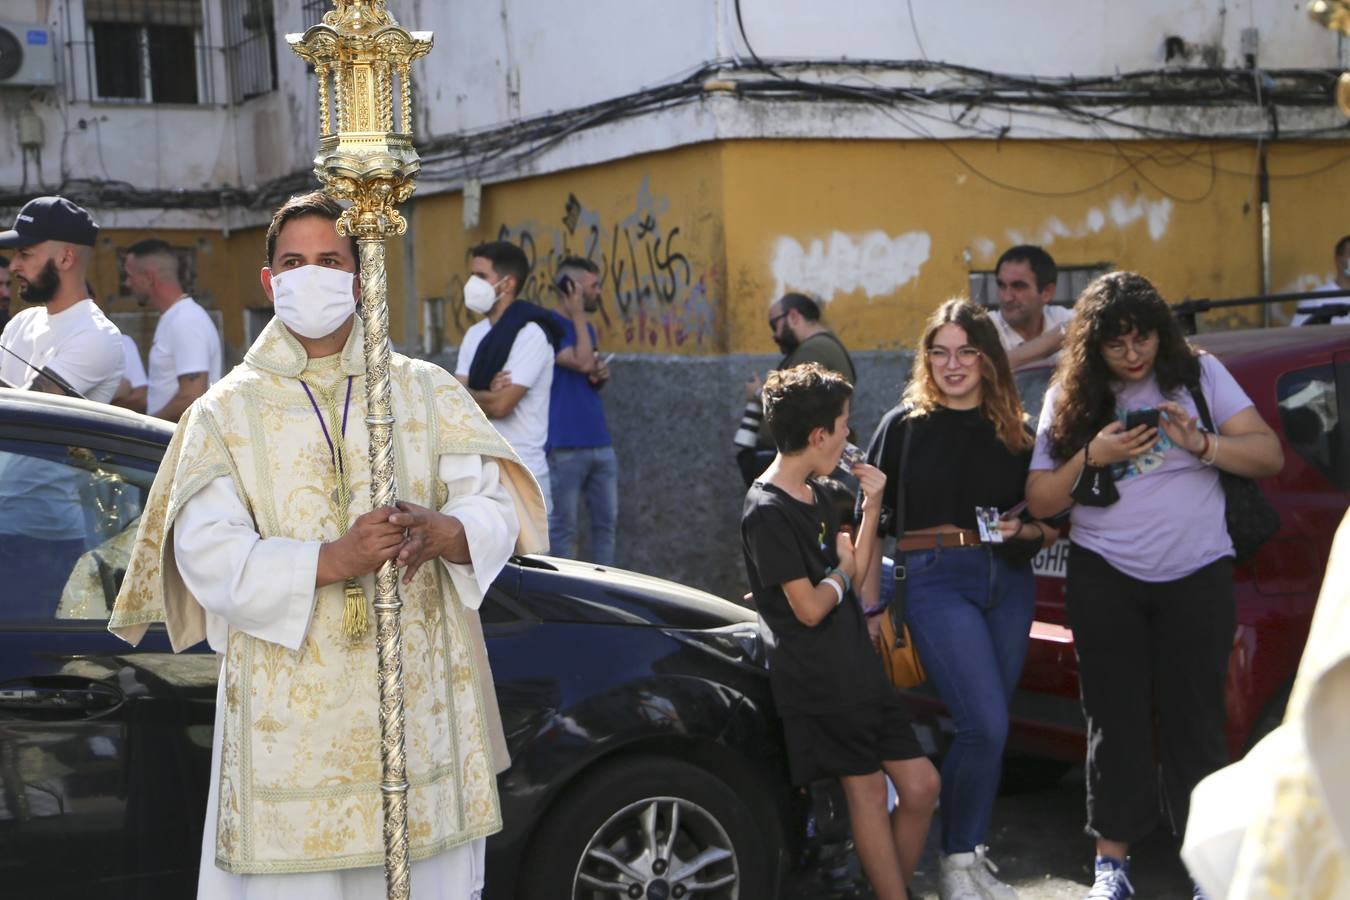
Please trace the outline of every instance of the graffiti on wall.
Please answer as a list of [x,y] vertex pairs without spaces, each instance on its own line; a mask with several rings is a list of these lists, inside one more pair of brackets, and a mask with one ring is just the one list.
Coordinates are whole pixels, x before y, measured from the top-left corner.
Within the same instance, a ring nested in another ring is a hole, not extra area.
[[[619,220],[606,223],[604,216],[575,194],[570,192],[552,223],[531,221],[501,226],[496,237],[519,244],[529,260],[532,272],[520,295],[549,307],[556,304],[552,284],[560,262],[571,255],[594,261],[600,269],[601,305],[595,325],[610,345],[619,340],[633,349],[672,349],[703,345],[714,337],[719,276],[715,266],[695,263],[686,253],[691,250],[679,225],[672,224],[668,198],[653,195],[644,177],[632,210]],[[460,302],[450,307],[461,332],[471,324]],[[450,285],[452,296],[459,296],[463,276]]]

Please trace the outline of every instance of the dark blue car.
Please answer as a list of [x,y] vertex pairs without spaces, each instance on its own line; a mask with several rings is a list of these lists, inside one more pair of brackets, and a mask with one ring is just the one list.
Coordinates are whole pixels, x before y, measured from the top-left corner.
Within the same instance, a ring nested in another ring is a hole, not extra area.
[[[753,613],[715,597],[659,579],[550,558],[528,557],[508,563],[483,604],[482,617],[513,765],[499,779],[505,830],[488,841],[488,896],[495,898],[697,897],[754,900],[776,896],[778,880],[803,836],[804,806],[791,789]],[[0,896],[189,898],[195,894],[210,758],[217,660],[204,646],[174,656],[161,628],[133,649],[104,630],[144,499],[172,430],[168,424],[106,406],[44,394],[0,389],[0,546],[22,547],[56,518],[76,516],[81,541],[61,562],[35,553],[9,553],[0,574]]]

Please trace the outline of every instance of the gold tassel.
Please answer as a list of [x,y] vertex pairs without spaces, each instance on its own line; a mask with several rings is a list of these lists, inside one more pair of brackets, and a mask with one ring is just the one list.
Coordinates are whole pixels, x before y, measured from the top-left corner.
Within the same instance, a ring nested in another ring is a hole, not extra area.
[[342,624],[342,628],[344,635],[354,642],[358,641],[366,635],[369,625],[369,617],[366,598],[360,584],[354,579],[348,579],[345,584],[345,601]]

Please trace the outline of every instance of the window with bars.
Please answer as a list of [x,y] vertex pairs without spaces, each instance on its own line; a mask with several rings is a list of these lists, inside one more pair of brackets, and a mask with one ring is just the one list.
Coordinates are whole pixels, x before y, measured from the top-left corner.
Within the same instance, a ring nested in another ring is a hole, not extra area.
[[274,64],[276,56],[276,37],[273,0],[225,0],[223,23],[232,100],[236,104],[277,89],[276,68]]
[[201,0],[86,0],[85,11],[91,60],[91,99],[138,102],[195,104],[207,101],[200,88],[205,59]]
[[[1056,293],[1050,302],[1058,305],[1071,306],[1084,288],[1099,275],[1112,271],[1114,267],[1106,262],[1082,266],[1058,266],[1058,276],[1056,284]],[[991,308],[998,307],[998,292],[995,271],[974,271],[969,274],[970,299],[975,303]]]
[[303,24],[305,29],[321,23],[323,15],[334,7],[333,0],[303,0],[302,9]]

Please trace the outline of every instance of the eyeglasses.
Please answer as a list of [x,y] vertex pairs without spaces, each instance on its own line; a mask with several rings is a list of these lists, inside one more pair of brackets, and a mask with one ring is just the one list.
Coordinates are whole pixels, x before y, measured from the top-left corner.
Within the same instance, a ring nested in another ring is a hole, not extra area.
[[[963,366],[974,366],[983,355],[978,348],[971,346],[963,346],[955,349],[955,355],[959,364]],[[937,346],[926,349],[925,353],[930,363],[939,366],[945,366],[951,358],[952,351],[944,347]]]
[[1127,356],[1132,350],[1137,355],[1143,355],[1156,345],[1158,335],[1154,332],[1143,336],[1135,336],[1133,340],[1121,338],[1104,341],[1101,345],[1101,350],[1104,356],[1114,359],[1121,359]]
[[776,329],[777,323],[786,317],[789,314],[785,312],[775,316],[770,316],[768,321],[771,331]]

